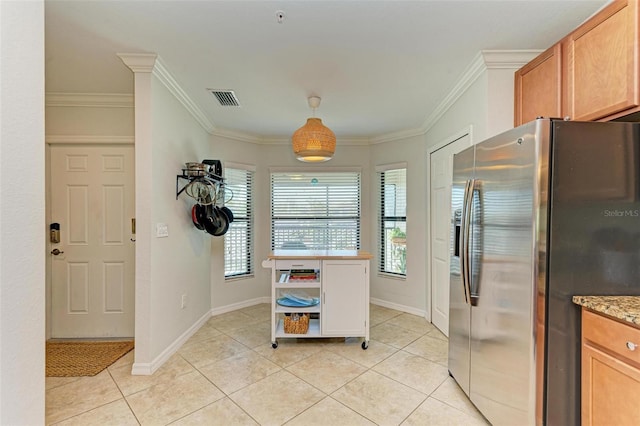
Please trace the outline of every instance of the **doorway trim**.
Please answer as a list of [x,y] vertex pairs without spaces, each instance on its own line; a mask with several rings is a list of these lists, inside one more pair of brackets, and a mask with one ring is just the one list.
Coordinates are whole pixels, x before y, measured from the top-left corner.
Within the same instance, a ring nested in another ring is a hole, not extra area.
[[[125,136],[85,135],[45,135],[45,223],[48,224],[52,222],[51,205],[51,149],[53,145],[67,145],[71,146],[84,145],[96,146],[99,145],[111,146],[116,145],[135,145],[133,136]],[[52,313],[52,260],[50,255],[51,245],[47,236],[45,240],[45,303],[45,340],[51,339],[52,329],[51,319]]]
[[426,207],[427,211],[426,218],[426,239],[427,243],[425,252],[427,264],[425,280],[426,289],[425,293],[426,297],[425,305],[426,319],[432,323],[432,275],[431,237],[431,158],[434,153],[459,139],[468,135],[470,140],[470,147],[475,143],[473,136],[473,125],[470,124],[457,132],[443,139],[439,142],[427,148],[426,165],[427,163],[426,182]]

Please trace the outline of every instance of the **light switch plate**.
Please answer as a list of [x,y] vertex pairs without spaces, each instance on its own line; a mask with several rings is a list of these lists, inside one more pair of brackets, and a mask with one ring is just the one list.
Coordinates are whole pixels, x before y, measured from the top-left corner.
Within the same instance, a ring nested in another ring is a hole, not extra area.
[[167,237],[169,236],[168,225],[165,223],[157,223],[156,226],[156,237],[160,238],[163,237]]

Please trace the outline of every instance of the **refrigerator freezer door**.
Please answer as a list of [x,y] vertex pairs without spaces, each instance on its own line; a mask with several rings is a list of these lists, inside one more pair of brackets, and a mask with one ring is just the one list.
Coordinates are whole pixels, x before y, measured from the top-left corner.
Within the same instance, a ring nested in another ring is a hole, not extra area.
[[548,327],[546,425],[580,424],[580,342],[581,324],[579,307],[572,303],[572,295],[640,295],[640,185],[640,125],[636,123],[586,123],[553,121],[552,204],[549,224],[550,236],[549,240]]
[[462,262],[464,258],[464,219],[463,206],[465,195],[465,190],[473,176],[474,154],[474,147],[470,147],[454,156],[451,202],[452,207],[451,238],[450,285],[449,332],[449,344],[448,365],[449,371],[459,385],[467,395],[469,394],[470,342],[470,306],[465,295]]
[[493,425],[535,424],[535,349],[533,317],[534,301],[534,245],[535,234],[534,195],[537,174],[536,121],[482,142],[476,146],[475,171],[475,183],[472,210],[471,250],[472,306],[471,310],[470,381],[470,399]]

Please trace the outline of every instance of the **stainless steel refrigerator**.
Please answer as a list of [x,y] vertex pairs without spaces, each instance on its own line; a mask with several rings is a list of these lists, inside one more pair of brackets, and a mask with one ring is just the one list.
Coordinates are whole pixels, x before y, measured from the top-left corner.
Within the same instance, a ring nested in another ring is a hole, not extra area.
[[584,122],[538,119],[473,146],[455,156],[452,192],[449,353],[449,372],[489,422],[495,425],[580,425],[580,308],[572,303],[572,295],[640,295],[640,123]]

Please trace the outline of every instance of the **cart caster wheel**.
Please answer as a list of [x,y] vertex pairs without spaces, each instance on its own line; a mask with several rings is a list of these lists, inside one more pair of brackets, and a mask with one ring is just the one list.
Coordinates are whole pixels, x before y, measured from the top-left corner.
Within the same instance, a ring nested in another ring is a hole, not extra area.
[[278,347],[278,343],[277,342],[273,342],[272,344],[272,348],[275,349]]
[[368,348],[368,342],[364,341],[363,341],[361,345],[362,349],[365,350]]

